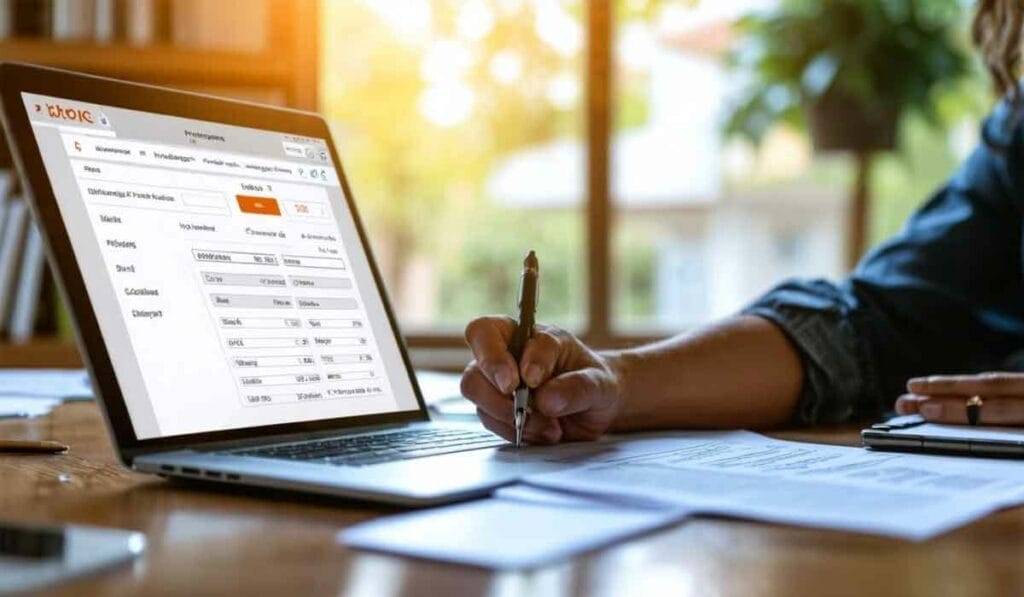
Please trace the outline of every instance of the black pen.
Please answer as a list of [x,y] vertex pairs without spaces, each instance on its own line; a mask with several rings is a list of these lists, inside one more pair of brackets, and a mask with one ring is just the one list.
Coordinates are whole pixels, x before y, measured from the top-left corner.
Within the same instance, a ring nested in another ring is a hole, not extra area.
[[[539,286],[539,263],[534,251],[531,249],[524,260],[518,303],[519,313],[517,324],[509,343],[508,349],[518,366],[521,360],[527,342],[533,334]],[[521,446],[523,430],[528,412],[530,395],[530,391],[520,374],[520,383],[513,393],[514,418],[516,437],[515,444],[517,448]]]

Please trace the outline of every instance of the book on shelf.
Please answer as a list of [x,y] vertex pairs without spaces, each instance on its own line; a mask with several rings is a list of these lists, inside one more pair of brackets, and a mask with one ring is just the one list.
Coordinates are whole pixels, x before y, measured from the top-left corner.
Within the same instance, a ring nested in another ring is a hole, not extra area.
[[93,33],[92,25],[97,15],[95,11],[96,5],[94,0],[52,0],[52,17],[51,32],[54,39],[64,41],[85,41],[91,38]]
[[0,0],[0,38],[6,38],[11,36],[13,31],[12,12],[12,5],[14,0]]
[[23,343],[32,339],[40,309],[40,304],[46,261],[43,240],[37,225],[32,218],[29,218],[21,258],[20,266],[13,293],[10,318],[8,324],[8,339],[14,343]]
[[9,35],[16,37],[47,37],[51,35],[52,29],[52,3],[48,0],[8,0],[5,5],[9,20]]
[[0,37],[47,38],[62,42],[106,44],[120,42],[137,46],[172,44],[185,48],[255,51],[263,50],[267,44],[269,8],[266,0],[0,0]]
[[171,0],[125,0],[123,20],[124,26],[124,40],[131,45],[142,46],[169,43],[171,39]]
[[0,334],[14,342],[30,341],[41,321],[49,329],[55,328],[56,323],[51,308],[54,285],[47,270],[44,242],[30,209],[23,197],[16,193],[16,175],[12,169],[0,170]]
[[91,0],[93,4],[92,9],[92,27],[91,36],[94,42],[101,44],[108,44],[114,42],[119,36],[121,27],[118,21],[121,13],[118,9],[117,0]]
[[6,335],[9,330],[10,318],[13,312],[13,303],[16,295],[18,275],[22,261],[23,250],[30,217],[27,205],[18,196],[8,200],[7,212],[0,242],[0,333]]

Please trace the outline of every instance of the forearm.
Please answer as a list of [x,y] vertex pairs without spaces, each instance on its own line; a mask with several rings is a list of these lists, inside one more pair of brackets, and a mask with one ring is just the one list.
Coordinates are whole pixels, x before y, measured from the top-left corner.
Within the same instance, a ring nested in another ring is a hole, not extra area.
[[622,410],[614,425],[616,431],[675,428],[764,428],[781,424],[789,419],[801,393],[803,376],[801,358],[785,335],[773,324],[756,316],[740,316],[686,335],[682,335],[651,345],[606,354],[621,382]]

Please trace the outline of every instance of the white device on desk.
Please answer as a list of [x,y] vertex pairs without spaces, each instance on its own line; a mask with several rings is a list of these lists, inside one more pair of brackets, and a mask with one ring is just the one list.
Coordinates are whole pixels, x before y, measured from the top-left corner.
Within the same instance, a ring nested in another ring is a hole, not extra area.
[[909,415],[894,418],[862,431],[862,440],[865,446],[875,449],[915,452],[934,452],[939,453],[1024,458],[1024,429],[1009,427],[952,425],[929,423],[919,415]]
[[430,420],[325,121],[317,115],[238,102],[25,65],[2,64],[0,70],[3,124],[66,300],[73,313],[80,344],[122,462],[139,471],[217,482],[283,488],[406,504],[431,504],[479,495],[532,473],[566,467],[537,451],[517,452],[475,423],[443,423]]

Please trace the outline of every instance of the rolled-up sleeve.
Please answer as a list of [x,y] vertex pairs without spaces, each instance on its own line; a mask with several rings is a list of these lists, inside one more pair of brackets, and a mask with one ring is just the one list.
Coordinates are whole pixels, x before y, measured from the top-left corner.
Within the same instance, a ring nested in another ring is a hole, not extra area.
[[868,254],[849,278],[838,283],[822,280],[793,280],[782,283],[747,307],[743,313],[763,317],[780,327],[801,355],[804,368],[803,394],[793,418],[804,423],[834,422],[876,416],[891,406],[911,376],[945,373],[968,373],[1002,368],[1009,356],[1024,346],[1024,285],[1022,279],[1020,186],[1018,169],[1024,166],[1019,131],[1009,129],[1005,105],[986,121],[982,131],[990,143],[980,146],[946,185],[912,216],[901,233]]

